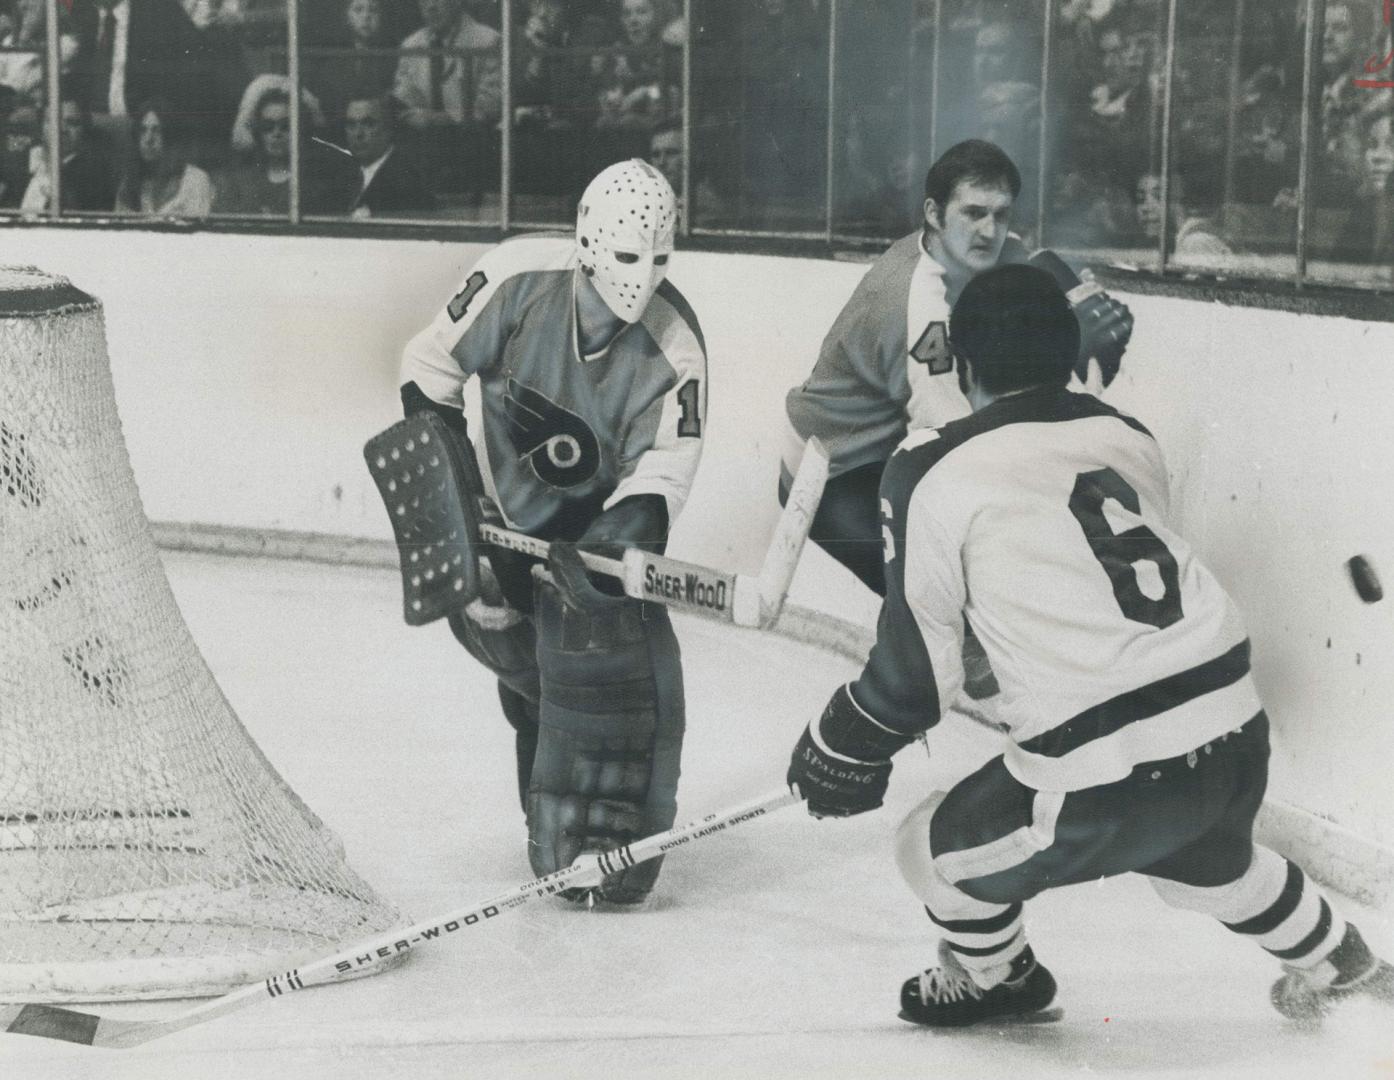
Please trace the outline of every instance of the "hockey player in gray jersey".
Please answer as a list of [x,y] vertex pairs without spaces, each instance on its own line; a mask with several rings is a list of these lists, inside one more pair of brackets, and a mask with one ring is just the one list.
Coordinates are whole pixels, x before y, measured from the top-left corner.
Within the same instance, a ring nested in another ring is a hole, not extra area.
[[1363,993],[1394,1004],[1394,967],[1372,955],[1359,933],[1297,865],[1253,841],[1253,825],[1267,782],[1269,724],[1250,675],[1248,637],[1233,602],[1167,522],[1167,473],[1156,442],[1139,422],[1066,385],[1077,354],[1078,328],[1065,297],[1048,274],[1028,266],[1007,266],[984,273],[966,286],[951,317],[951,336],[971,416],[909,435],[892,454],[880,487],[888,589],[872,652],[858,679],[838,689],[795,748],[788,775],[817,817],[854,815],[881,806],[894,754],[935,724],[959,690],[964,616],[976,632],[1002,685],[997,713],[1008,729],[1004,752],[945,791],[933,792],[903,823],[896,839],[899,868],[940,932],[939,963],[901,987],[901,1016],[930,1026],[958,1026],[1011,1016],[1038,1016],[1055,998],[1056,982],[1035,957],[1023,926],[1023,903],[1046,889],[1128,872],[1145,874],[1165,902],[1212,916],[1280,959],[1286,972],[1273,987],[1273,1002],[1287,1017],[1313,1021],[1340,999]]
[[[830,475],[809,536],[877,593],[885,595],[876,489],[887,458],[908,430],[943,424],[968,414],[969,408],[957,385],[947,334],[950,312],[964,286],[973,276],[1002,263],[1027,261],[1029,253],[1009,231],[1011,211],[1022,184],[1017,167],[998,146],[982,140],[967,140],[948,149],[926,173],[923,226],[894,244],[871,265],[828,332],[809,378],[789,392],[779,494],[783,502],[808,438],[817,436],[829,451]],[[1115,376],[1132,330],[1132,314],[1090,280],[1073,291],[1083,337],[1077,368],[1083,379],[1093,358],[1104,386]],[[1032,256],[1061,278],[1072,273],[1053,253]]]
[[[516,732],[519,793],[527,815],[531,864],[539,875],[567,866],[583,851],[607,849],[673,824],[684,721],[679,649],[665,608],[604,591],[583,570],[575,546],[617,558],[625,545],[660,551],[694,481],[706,418],[706,350],[695,315],[666,275],[676,219],[675,196],[660,172],[635,159],[611,166],[595,177],[580,200],[575,237],[526,237],[507,241],[480,259],[440,313],[404,350],[401,395],[407,416],[427,410],[444,417],[482,484],[487,509],[509,527],[553,543],[547,573],[535,574],[536,559],[493,548],[482,564],[479,596],[449,617],[452,631],[465,648],[498,676],[502,710]],[[611,876],[597,890],[602,899],[628,904],[645,898],[658,874],[657,860]],[[463,391],[471,378],[478,382],[483,422],[477,433],[466,429]]]

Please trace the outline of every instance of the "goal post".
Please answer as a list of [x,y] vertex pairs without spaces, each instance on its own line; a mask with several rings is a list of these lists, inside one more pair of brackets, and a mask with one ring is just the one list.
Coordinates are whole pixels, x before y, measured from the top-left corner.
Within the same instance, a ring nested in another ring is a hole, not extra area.
[[229,706],[185,626],[166,579],[140,499],[121,432],[108,362],[101,304],[63,279],[29,268],[0,267],[0,1000],[84,1001],[221,994],[398,923],[398,913],[347,865],[341,844],[277,774]]

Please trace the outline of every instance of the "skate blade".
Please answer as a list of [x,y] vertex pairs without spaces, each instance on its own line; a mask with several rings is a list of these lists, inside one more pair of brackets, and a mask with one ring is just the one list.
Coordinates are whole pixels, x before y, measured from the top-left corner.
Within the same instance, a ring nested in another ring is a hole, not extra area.
[[974,1027],[1001,1027],[1035,1025],[1058,1022],[1063,1019],[1064,1011],[1062,1006],[1053,1006],[1045,1009],[1023,1014],[986,1018],[970,1024],[950,1025],[940,1025],[926,1024],[902,1011],[898,1014],[900,1019],[917,1026],[938,1030],[964,1029]]

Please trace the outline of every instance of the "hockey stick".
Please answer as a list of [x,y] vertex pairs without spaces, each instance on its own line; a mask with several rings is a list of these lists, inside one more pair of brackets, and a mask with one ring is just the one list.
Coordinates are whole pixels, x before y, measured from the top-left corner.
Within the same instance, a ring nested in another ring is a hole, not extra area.
[[[827,478],[828,460],[819,440],[810,438],[758,576],[734,574],[629,547],[619,560],[580,551],[582,562],[594,572],[617,578],[628,596],[745,627],[767,628],[779,615]],[[480,538],[492,544],[543,559],[548,557],[549,543],[487,523],[479,525]]]
[[108,1048],[129,1048],[205,1022],[262,1001],[274,1000],[345,973],[373,966],[462,930],[479,926],[539,898],[551,896],[571,888],[587,888],[598,884],[609,874],[662,855],[695,840],[711,836],[801,801],[801,796],[787,787],[759,798],[636,841],[612,851],[582,855],[571,866],[520,885],[485,902],[452,911],[370,939],[287,972],[247,986],[182,1013],[162,1019],[130,1020],[39,1004],[0,1006],[0,1031]]
[[[478,471],[471,449],[450,432],[441,418],[427,411],[403,420],[370,439],[364,449],[365,459],[387,507],[401,557],[405,621],[420,626],[461,608],[460,598],[475,594],[478,540],[545,560],[551,547],[545,541],[483,521],[469,490],[480,485],[469,476]],[[619,579],[626,595],[744,627],[768,627],[779,614],[827,478],[828,460],[819,441],[810,439],[758,577],[729,573],[629,547],[620,560],[581,552],[587,568]]]

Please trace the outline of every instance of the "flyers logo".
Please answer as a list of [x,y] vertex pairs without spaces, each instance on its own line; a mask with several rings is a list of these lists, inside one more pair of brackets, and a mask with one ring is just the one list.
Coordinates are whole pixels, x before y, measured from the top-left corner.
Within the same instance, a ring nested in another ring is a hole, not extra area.
[[509,437],[520,458],[527,458],[537,476],[548,485],[559,488],[571,488],[589,481],[596,475],[600,462],[600,450],[596,435],[583,419],[536,391],[510,378],[506,385],[504,405],[509,424]]

